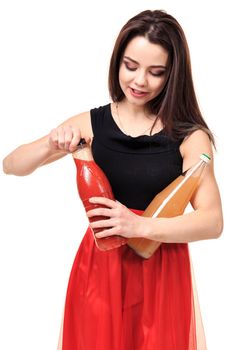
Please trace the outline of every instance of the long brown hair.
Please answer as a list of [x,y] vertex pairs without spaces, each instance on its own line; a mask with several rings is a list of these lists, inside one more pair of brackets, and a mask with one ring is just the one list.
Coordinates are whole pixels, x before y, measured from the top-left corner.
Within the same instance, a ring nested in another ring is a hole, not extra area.
[[182,139],[197,129],[203,129],[209,136],[214,145],[214,137],[203,118],[200,110],[198,104],[194,89],[191,68],[191,63],[188,45],[182,28],[175,18],[163,11],[157,10],[154,11],[146,10],[131,18],[122,28],[116,40],[110,63],[109,72],[109,92],[113,102],[120,102],[125,97],[119,83],[119,70],[122,58],[127,45],[135,36],[142,36],[148,39],[152,43],[161,45],[168,53],[168,75],[166,83],[160,94],[155,98],[147,103],[147,109],[161,119],[166,132],[175,139]]

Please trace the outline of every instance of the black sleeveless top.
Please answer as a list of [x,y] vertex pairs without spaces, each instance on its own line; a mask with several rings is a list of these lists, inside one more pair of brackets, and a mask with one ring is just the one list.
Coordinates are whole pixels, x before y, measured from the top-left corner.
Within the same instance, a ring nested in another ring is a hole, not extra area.
[[181,141],[175,141],[168,137],[163,130],[151,136],[146,135],[135,137],[128,136],[122,132],[114,120],[111,111],[111,106],[109,104],[91,110],[91,120],[94,136],[92,144],[93,158],[106,174],[111,184],[115,198],[123,204],[130,208],[145,210],[153,198],[182,172],[182,157],[180,153],[179,148]]

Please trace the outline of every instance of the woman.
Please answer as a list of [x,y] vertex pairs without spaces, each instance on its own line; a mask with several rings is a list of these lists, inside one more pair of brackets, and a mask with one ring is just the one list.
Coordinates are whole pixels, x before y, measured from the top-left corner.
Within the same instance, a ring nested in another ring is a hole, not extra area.
[[86,233],[80,246],[72,268],[67,293],[60,349],[67,350],[111,349],[116,350],[170,350],[174,349],[185,350],[205,349],[205,342],[193,283],[188,251],[188,242],[219,237],[222,231],[223,222],[220,197],[214,174],[212,161],[191,201],[194,211],[172,218],[144,218],[139,215],[155,196],[184,170],[196,163],[201,153],[206,153],[213,157],[212,146],[215,140],[200,112],[194,91],[188,47],[182,28],[172,16],[162,11],[148,11],[140,13],[128,21],[119,33],[112,55],[109,72],[109,90],[113,102],[72,117],[40,139],[29,144],[21,145],[4,159],[4,170],[6,174],[27,175],[40,167],[75,151],[81,138],[91,141],[94,159],[107,174],[117,202],[104,198],[92,198],[91,202],[102,204],[107,207],[90,210],[87,217],[102,215],[110,218],[91,223],[92,228],[104,228],[97,236],[121,235],[125,237],[146,237],[163,243],[150,259],[146,260],[139,257],[127,245],[102,253],[95,245],[90,229]]

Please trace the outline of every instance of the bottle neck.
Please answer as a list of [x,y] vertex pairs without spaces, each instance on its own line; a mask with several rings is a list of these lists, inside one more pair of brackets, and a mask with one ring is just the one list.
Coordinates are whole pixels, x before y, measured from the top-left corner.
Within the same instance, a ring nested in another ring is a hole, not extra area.
[[211,160],[211,158],[208,154],[204,153],[202,153],[199,158],[200,158],[199,162],[198,162],[182,173],[183,176],[186,176],[190,174],[191,172],[191,175],[195,174],[196,172],[198,173],[201,168],[201,172]]
[[83,144],[79,145],[76,151],[72,153],[73,158],[76,159],[88,161],[92,161],[94,160],[93,157],[90,145],[88,144]]
[[208,163],[205,160],[201,159],[200,159],[198,163],[197,163],[193,166],[185,171],[182,175],[186,177],[191,177],[189,176],[195,177],[199,177],[202,173]]

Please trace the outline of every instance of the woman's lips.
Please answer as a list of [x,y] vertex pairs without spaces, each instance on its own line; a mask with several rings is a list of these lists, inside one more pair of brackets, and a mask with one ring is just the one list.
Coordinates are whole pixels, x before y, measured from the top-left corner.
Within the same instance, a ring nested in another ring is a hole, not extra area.
[[143,97],[147,95],[149,93],[147,92],[142,91],[135,89],[134,89],[130,87],[130,91],[133,96],[138,97]]

